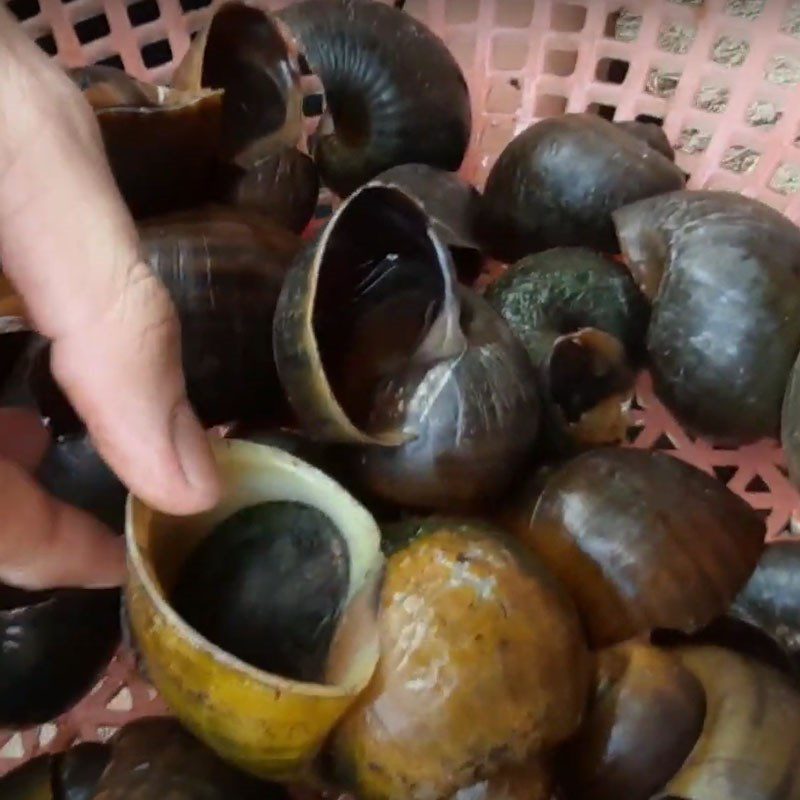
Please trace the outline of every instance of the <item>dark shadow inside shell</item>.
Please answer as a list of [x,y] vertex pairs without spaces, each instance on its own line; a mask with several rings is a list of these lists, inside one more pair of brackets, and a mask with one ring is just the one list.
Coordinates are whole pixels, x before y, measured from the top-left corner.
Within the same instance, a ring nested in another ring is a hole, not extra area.
[[[378,189],[356,196],[332,232],[322,257],[313,316],[314,331],[328,379],[337,398],[353,422],[360,427],[365,423],[375,386],[382,378],[395,372],[416,352],[440,312],[445,292],[444,278],[437,264],[439,257],[428,235],[424,218],[408,199],[399,193]],[[415,213],[407,213],[412,206]]]
[[324,513],[305,504],[273,501],[242,509],[218,525],[186,560],[171,598],[175,608],[185,621],[219,647],[260,669],[296,680],[322,682],[333,634],[346,600],[349,581],[348,546],[341,533]]

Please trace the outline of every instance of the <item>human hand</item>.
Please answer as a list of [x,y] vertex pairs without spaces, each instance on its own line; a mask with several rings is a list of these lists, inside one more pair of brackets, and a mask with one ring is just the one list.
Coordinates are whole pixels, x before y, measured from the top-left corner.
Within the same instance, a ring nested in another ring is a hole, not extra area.
[[[178,323],[167,293],[140,258],[135,227],[113,182],[94,115],[70,81],[29,40],[0,3],[0,262],[7,277],[24,299],[29,316],[38,331],[52,340],[52,372],[85,422],[100,454],[132,491],[153,506],[175,514],[199,512],[215,504],[219,489],[208,441],[188,403],[180,363]],[[122,543],[92,518],[45,495],[28,474],[41,457],[46,441],[40,425],[16,411],[0,411],[0,580],[26,587],[118,584],[125,573]]]

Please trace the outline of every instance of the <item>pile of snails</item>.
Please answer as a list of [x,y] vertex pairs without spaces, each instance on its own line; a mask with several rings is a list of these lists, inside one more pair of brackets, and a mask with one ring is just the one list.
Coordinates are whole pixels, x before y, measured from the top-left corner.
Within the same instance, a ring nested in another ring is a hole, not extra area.
[[[658,397],[692,433],[731,446],[781,434],[793,481],[800,479],[800,229],[756,200],[724,192],[691,191],[659,126],[575,114],[539,121],[514,139],[495,162],[482,193],[457,175],[471,139],[471,102],[463,73],[443,42],[412,16],[386,4],[364,0],[302,0],[277,13],[237,0],[216,6],[167,87],[148,85],[106,66],[71,70],[71,77],[95,112],[116,181],[140,229],[143,257],[169,291],[181,321],[183,363],[190,400],[209,429],[223,484],[223,501],[211,512],[183,519],[165,515],[131,496],[106,466],[48,370],[49,343],[25,327],[24,306],[0,280],[0,403],[33,407],[47,420],[55,439],[37,477],[50,492],[96,515],[127,539],[129,567],[124,616],[144,671],[177,719],[131,723],[105,745],[84,745],[37,759],[0,780],[0,800],[285,798],[290,792],[347,792],[358,800],[800,800],[800,548],[788,541],[767,545],[761,516],[717,479],[666,454],[622,448],[637,371],[650,368]],[[34,593],[0,585],[0,724],[24,726],[55,718],[88,692],[120,641],[120,594],[114,591],[62,590]],[[309,73],[322,85],[325,106],[314,133],[307,137],[303,95]],[[328,221],[310,226],[323,187],[338,197]],[[491,258],[510,265],[487,287],[480,278]]]

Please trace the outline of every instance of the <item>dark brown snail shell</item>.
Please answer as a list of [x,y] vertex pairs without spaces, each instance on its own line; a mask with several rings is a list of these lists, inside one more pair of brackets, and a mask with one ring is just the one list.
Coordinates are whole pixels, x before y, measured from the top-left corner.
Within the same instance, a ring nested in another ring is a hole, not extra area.
[[648,645],[631,642],[600,651],[597,660],[597,678],[584,722],[576,737],[565,746],[559,756],[558,777],[572,800],[647,800],[676,773],[694,747],[702,731],[706,708],[704,690],[699,680],[670,653]]
[[781,674],[762,664],[726,650],[712,647],[686,647],[676,651],[681,662],[702,684],[706,698],[706,715],[702,733],[694,749],[679,770],[652,799],[657,800],[679,797],[688,800],[730,800],[734,798],[753,800],[788,800],[800,796],[800,769],[797,754],[800,749],[800,694]]
[[553,474],[541,495],[531,504],[523,495],[506,514],[506,522],[512,532],[543,561],[571,592],[595,648],[611,645],[659,627],[695,632],[726,611],[756,566],[763,547],[765,525],[750,506],[721,483],[695,467],[661,453],[609,448],[582,453]]
[[475,187],[456,174],[423,164],[403,164],[381,173],[375,180],[384,184],[397,186],[418,200],[432,221],[434,230],[440,238],[450,249],[459,279],[469,286],[478,278],[485,260],[476,237],[475,229],[482,196]]
[[567,595],[545,569],[492,526],[450,518],[407,521],[384,531],[386,549],[390,551],[380,602],[381,657],[372,682],[336,730],[332,742],[332,759],[344,784],[365,800],[410,800],[448,796],[504,768],[522,764],[573,734],[579,725],[588,692],[591,663],[576,613]]
[[679,419],[693,431],[727,444],[741,444],[778,433],[782,400],[792,366],[800,348],[800,230],[778,212],[757,201],[737,194],[713,191],[685,191],[647,199],[616,212],[615,220],[622,247],[635,279],[654,305],[647,335],[647,347],[657,394]]
[[538,372],[545,415],[544,434],[554,453],[564,454],[584,445],[616,444],[623,439],[627,425],[626,410],[632,394],[635,368],[642,358],[649,311],[647,303],[625,268],[608,257],[584,248],[555,248],[523,259],[514,265],[487,289],[486,299],[503,317],[525,346]]
[[400,431],[407,440],[396,446],[366,446],[358,457],[357,474],[364,486],[377,497],[404,507],[445,511],[478,509],[502,494],[529,462],[534,451],[539,425],[539,405],[535,373],[524,349],[497,313],[478,295],[465,288],[460,291],[461,305],[460,325],[466,338],[466,348],[451,356],[434,361],[412,364],[387,378],[376,390],[366,432]]
[[203,89],[224,89],[222,101],[222,156],[246,169],[285,146],[295,147],[302,135],[302,96],[298,55],[294,42],[283,24],[256,3],[223,2],[214,11],[207,25],[198,35],[173,76],[173,87],[193,92]]
[[769,544],[765,549],[753,575],[735,600],[732,614],[758,627],[782,645],[793,657],[800,669],[800,543],[787,540]]
[[388,5],[347,0],[304,0],[284,8],[280,15],[299,40],[310,67],[323,83],[327,107],[313,151],[324,182],[343,197],[392,166],[409,163],[421,163],[453,171],[460,167],[470,139],[471,109],[467,86],[459,66],[443,42],[415,18]]
[[330,442],[398,444],[404,438],[396,431],[381,431],[371,435],[364,431],[374,391],[380,381],[408,363],[427,363],[459,353],[464,349],[464,337],[459,325],[460,310],[447,250],[431,229],[429,221],[419,205],[401,190],[377,184],[369,184],[347,198],[317,237],[300,254],[285,279],[274,318],[274,352],[279,374],[289,401],[304,429],[314,438]]
[[309,156],[294,147],[286,146],[260,159],[246,169],[233,165],[221,165],[220,170],[220,200],[238,207],[247,208],[263,214],[297,234],[303,232],[314,214],[319,196],[319,178],[315,164]]
[[785,456],[790,479],[796,487],[800,487],[800,352],[790,372],[781,410],[781,442]]
[[135,218],[141,218],[188,208],[211,199],[213,171],[220,145],[223,97],[221,92],[201,90],[186,92],[140,83],[119,70],[96,66],[72,71],[71,75],[94,108],[111,168],[124,199]]
[[675,159],[675,152],[666,135],[662,127],[655,123],[634,120],[614,122],[615,126],[633,136],[645,142],[648,146],[657,151],[673,162]]
[[514,139],[502,153],[490,173],[486,183],[479,228],[480,236],[495,257],[510,262],[544,249],[562,246],[585,246],[612,253],[619,250],[611,215],[616,210],[637,200],[683,188],[685,176],[668,158],[641,139],[597,116],[590,114],[568,114],[539,121]]
[[300,239],[263,217],[239,210],[207,209],[150,221],[140,227],[143,255],[153,272],[166,286],[177,309],[182,328],[182,354],[189,398],[203,421],[209,425],[251,418],[262,420],[282,411],[282,397],[273,360],[271,335],[273,314],[286,272],[300,245]]

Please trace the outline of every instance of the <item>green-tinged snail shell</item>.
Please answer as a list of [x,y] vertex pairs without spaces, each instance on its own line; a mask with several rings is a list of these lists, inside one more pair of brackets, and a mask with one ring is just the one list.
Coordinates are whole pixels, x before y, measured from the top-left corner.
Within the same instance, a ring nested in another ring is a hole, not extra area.
[[393,430],[370,435],[364,431],[374,391],[380,381],[408,363],[429,363],[461,353],[466,345],[460,325],[460,309],[448,251],[435,234],[420,205],[401,190],[377,184],[368,184],[343,203],[320,234],[301,253],[284,281],[274,319],[274,352],[280,378],[294,412],[310,436],[326,441],[397,444],[403,437]]
[[633,367],[641,361],[649,312],[647,303],[624,267],[607,257],[584,248],[555,248],[526,258],[514,265],[487,289],[486,298],[503,317],[523,343],[538,370],[546,418],[545,433],[556,453],[567,451],[574,446],[618,443],[625,435],[626,411],[633,388]]
[[481,200],[481,196],[477,189],[456,174],[423,164],[403,164],[383,172],[375,180],[379,182],[399,187],[418,200],[432,221],[434,230],[442,241],[449,247],[460,280],[467,285],[472,284],[480,274],[485,259],[475,236],[475,228]]
[[526,763],[531,756],[559,743],[574,733],[580,723],[589,687],[590,659],[577,616],[568,596],[545,569],[490,525],[449,518],[409,521],[384,531],[385,549],[391,552],[382,588],[379,618],[381,654],[375,678],[334,733],[331,759],[342,782],[363,800],[411,800],[448,796],[505,767]]
[[666,135],[662,127],[654,123],[635,121],[621,121],[613,123],[616,127],[637,138],[643,141],[650,147],[659,152],[671,161],[675,161],[675,152]]
[[94,109],[112,171],[125,201],[135,217],[140,218],[193,207],[211,198],[214,163],[219,151],[220,144],[223,96],[221,92],[200,90],[185,92],[142,83],[113,68],[96,66],[72,70],[71,76]]
[[461,789],[453,795],[452,800],[553,800],[553,782],[551,770],[543,759],[535,758],[520,766],[504,767],[488,778]]
[[290,34],[281,22],[255,3],[225,2],[216,8],[208,24],[198,35],[173,76],[173,87],[191,92],[210,88],[225,90],[222,102],[222,153],[224,158],[246,169],[285,146],[294,147],[301,138],[303,121],[298,53]]
[[615,213],[618,236],[633,275],[654,306],[646,340],[656,391],[667,406],[691,430],[731,445],[778,434],[782,402],[789,375],[800,347],[800,230],[780,213],[755,200],[734,193],[711,191],[673,193],[641,201]]
[[22,726],[46,722],[62,714],[90,690],[114,653],[119,640],[119,592],[115,590],[60,589],[51,591],[31,592],[0,584],[0,726]]
[[597,660],[597,678],[584,722],[576,737],[567,744],[560,754],[558,776],[572,800],[647,800],[676,773],[696,744],[703,728],[706,706],[702,684],[673,654],[651,646],[634,642],[620,645],[601,651]]
[[765,524],[748,504],[715,479],[689,464],[657,452],[609,448],[583,453],[555,472],[539,497],[530,502],[523,494],[503,518],[511,531],[542,560],[572,594],[594,647],[611,645],[659,627],[694,632],[725,612],[756,566],[763,547]]
[[311,68],[323,83],[327,106],[313,152],[324,182],[340,195],[347,195],[385,170],[398,164],[421,163],[453,171],[460,167],[470,139],[471,111],[467,85],[456,61],[443,42],[415,18],[388,5],[347,0],[305,0],[284,8],[280,15],[298,39]]
[[109,765],[98,782],[95,800],[205,800],[288,800],[289,795],[283,787],[262,782],[236,770],[223,761],[187,732],[173,719],[142,719],[124,727],[111,741],[112,754]]
[[[370,515],[332,479],[282,450],[246,442],[217,439],[212,444],[223,485],[223,500],[216,509],[198,516],[179,518],[158,513],[133,500],[126,523],[130,574],[125,603],[148,674],[170,707],[189,729],[225,759],[262,778],[295,779],[307,769],[331,731],[371,679],[379,656],[376,620],[377,593],[383,567],[378,527]],[[218,646],[189,625],[172,606],[169,598],[176,597],[176,605],[193,597],[177,597],[196,575],[198,584],[213,577],[214,564],[204,577],[191,567],[209,567],[202,550],[218,547],[229,563],[217,565],[218,582],[199,598],[220,621],[227,612],[234,639],[241,632],[237,643],[259,649],[271,659],[261,664],[297,675],[297,663],[278,663],[291,645],[303,660],[303,681],[257,668]],[[228,528],[234,547],[228,549],[223,537],[213,541],[219,523]],[[265,514],[244,536],[234,526]],[[324,625],[325,637],[314,637],[313,625]],[[293,625],[290,642],[282,638]],[[330,645],[318,648],[320,638]],[[302,521],[298,505],[306,511]],[[246,643],[248,631],[255,639]],[[282,517],[269,514],[277,509]]]
[[616,210],[637,200],[683,188],[685,181],[682,171],[660,152],[641,139],[597,116],[590,114],[568,114],[539,121],[514,139],[501,154],[487,179],[479,227],[481,237],[496,258],[511,262],[537,251],[558,246],[585,246],[608,252],[619,252],[611,214]]
[[750,580],[735,600],[732,613],[763,630],[782,645],[796,660],[800,667],[800,544],[790,541],[780,541],[767,546]]
[[659,800],[677,797],[694,800],[792,800],[800,796],[800,695],[782,675],[766,666],[728,651],[711,647],[689,647],[676,650],[681,662],[701,683],[705,692],[707,709],[702,734],[694,749],[680,769],[652,799]]
[[189,398],[203,421],[208,425],[251,418],[264,419],[281,408],[282,398],[272,354],[272,317],[286,272],[301,243],[294,235],[262,217],[239,210],[201,210],[147,222],[140,227],[143,256],[157,277],[165,284],[176,307],[182,328],[182,357]]
[[384,430],[400,431],[407,441],[394,447],[366,446],[357,457],[356,474],[359,481],[375,496],[404,507],[445,511],[478,509],[502,494],[532,458],[539,426],[539,405],[535,372],[523,348],[497,313],[478,295],[465,288],[460,290],[461,304],[460,324],[467,341],[465,349],[449,357],[426,363],[411,363],[382,382],[375,393],[366,431],[376,436]]
[[262,158],[246,169],[233,165],[221,165],[221,175],[220,199],[225,202],[264,214],[295,233],[302,233],[313,216],[319,196],[319,178],[315,164],[309,156],[294,147],[285,146]]

